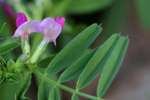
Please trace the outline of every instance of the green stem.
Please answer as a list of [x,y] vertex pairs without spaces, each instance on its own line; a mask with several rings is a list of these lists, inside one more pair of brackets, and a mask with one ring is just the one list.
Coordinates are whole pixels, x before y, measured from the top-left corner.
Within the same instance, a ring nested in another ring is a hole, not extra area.
[[21,45],[23,53],[24,54],[28,57],[29,57],[30,53],[30,46],[27,38],[27,40],[22,39],[21,41]]
[[104,99],[100,98],[84,93],[79,91],[77,91],[71,88],[61,84],[54,80],[49,78],[49,77],[46,76],[48,75],[43,75],[40,71],[36,70],[35,73],[36,74],[40,76],[41,76],[42,79],[47,80],[47,83],[48,81],[51,85],[56,86],[57,86],[62,89],[73,94],[75,94],[89,99],[94,100],[102,100]]
[[43,40],[40,44],[36,50],[33,54],[30,60],[30,63],[34,63],[38,60],[40,56],[44,51],[47,45],[47,42]]

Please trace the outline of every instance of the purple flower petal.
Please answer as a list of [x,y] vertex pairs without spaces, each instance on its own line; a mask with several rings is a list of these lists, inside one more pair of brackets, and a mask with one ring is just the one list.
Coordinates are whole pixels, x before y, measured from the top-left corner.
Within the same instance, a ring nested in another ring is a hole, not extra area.
[[40,25],[42,28],[51,27],[54,25],[51,23],[55,23],[55,20],[52,18],[45,18],[41,23]]

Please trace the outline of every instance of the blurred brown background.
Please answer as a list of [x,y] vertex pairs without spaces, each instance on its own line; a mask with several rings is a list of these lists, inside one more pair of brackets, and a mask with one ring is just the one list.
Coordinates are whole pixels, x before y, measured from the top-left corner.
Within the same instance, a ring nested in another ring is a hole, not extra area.
[[106,100],[150,100],[150,31],[148,30],[144,30],[142,27],[137,14],[136,11],[135,6],[132,0],[131,0],[129,4],[129,9],[130,9],[128,13],[127,27],[124,31],[123,33],[128,35],[130,40],[130,42],[127,54],[122,67],[117,77],[113,83],[111,87],[108,91],[106,98]]

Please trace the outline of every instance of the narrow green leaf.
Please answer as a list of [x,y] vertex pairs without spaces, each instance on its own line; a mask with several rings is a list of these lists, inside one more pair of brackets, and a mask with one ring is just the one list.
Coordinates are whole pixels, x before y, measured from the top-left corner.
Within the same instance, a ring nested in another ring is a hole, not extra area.
[[40,85],[38,85],[38,100],[48,100],[49,92],[51,89],[51,85],[47,82],[41,81]]
[[60,91],[58,88],[52,88],[49,93],[49,97],[48,100],[61,100],[61,96]]
[[93,79],[94,81],[94,79],[96,76],[98,72],[99,74],[102,69],[104,67],[102,66],[104,62],[105,61],[103,61],[105,57],[106,57],[109,52],[111,48],[115,43],[116,41],[119,37],[119,35],[117,34],[112,35],[106,42],[105,41],[103,45],[98,48],[98,49],[89,61],[85,67],[85,68],[82,73],[81,73],[77,82],[77,88],[79,89],[83,88],[89,84]]
[[[38,98],[37,96],[38,100],[48,100],[49,94],[49,93],[51,90],[51,88],[52,90],[54,86],[55,88],[55,84],[48,83],[50,82],[45,78],[43,77],[43,73],[44,73],[42,68],[42,71],[40,67],[39,69],[36,70],[40,71],[38,72],[33,73],[35,74],[37,80],[38,90]],[[51,75],[47,76],[45,77],[47,77],[51,79],[51,78],[54,79],[55,79],[55,76],[49,76]],[[42,81],[40,80],[45,79]],[[40,72],[40,74],[38,73]]]
[[11,52],[11,51],[19,46],[19,43],[15,40],[5,40],[2,44],[1,42],[0,49],[0,55],[7,54],[5,53]]
[[120,66],[122,62],[128,46],[128,38],[124,37],[120,37],[112,51],[111,56],[110,54],[109,58],[105,64],[103,69],[102,72],[101,77],[99,81],[97,90],[97,94],[99,97],[103,97],[105,94],[107,90],[111,84],[120,68]]
[[94,51],[92,50],[87,50],[81,57],[68,68],[63,72],[59,78],[59,81],[62,82],[68,81],[73,79],[79,76],[82,71],[89,60],[93,54]]
[[47,71],[48,73],[57,72],[64,68],[69,66],[81,56],[89,46],[93,43],[96,38],[100,33],[102,29],[101,27],[96,24],[94,24],[90,26],[83,31],[79,34],[64,47],[65,48],[61,50],[51,62],[48,67]]
[[23,81],[22,79],[22,84],[21,88],[20,88],[18,93],[17,94],[17,100],[30,100],[29,97],[27,97],[25,96],[27,91],[28,90],[31,83],[31,77],[32,79],[31,74],[27,74],[29,75],[26,75],[26,78],[25,76]]

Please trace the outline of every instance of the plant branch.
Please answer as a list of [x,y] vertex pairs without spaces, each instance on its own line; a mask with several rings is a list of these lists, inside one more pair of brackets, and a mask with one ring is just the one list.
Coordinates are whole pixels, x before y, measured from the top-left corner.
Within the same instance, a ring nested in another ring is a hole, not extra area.
[[45,80],[49,83],[54,86],[56,86],[70,93],[78,95],[92,100],[104,100],[102,98],[93,96],[79,91],[77,91],[71,88],[61,84],[54,80],[49,78],[49,77],[46,76],[48,75],[43,75],[39,70],[35,70],[37,71],[33,72],[39,76],[41,76],[41,78]]

